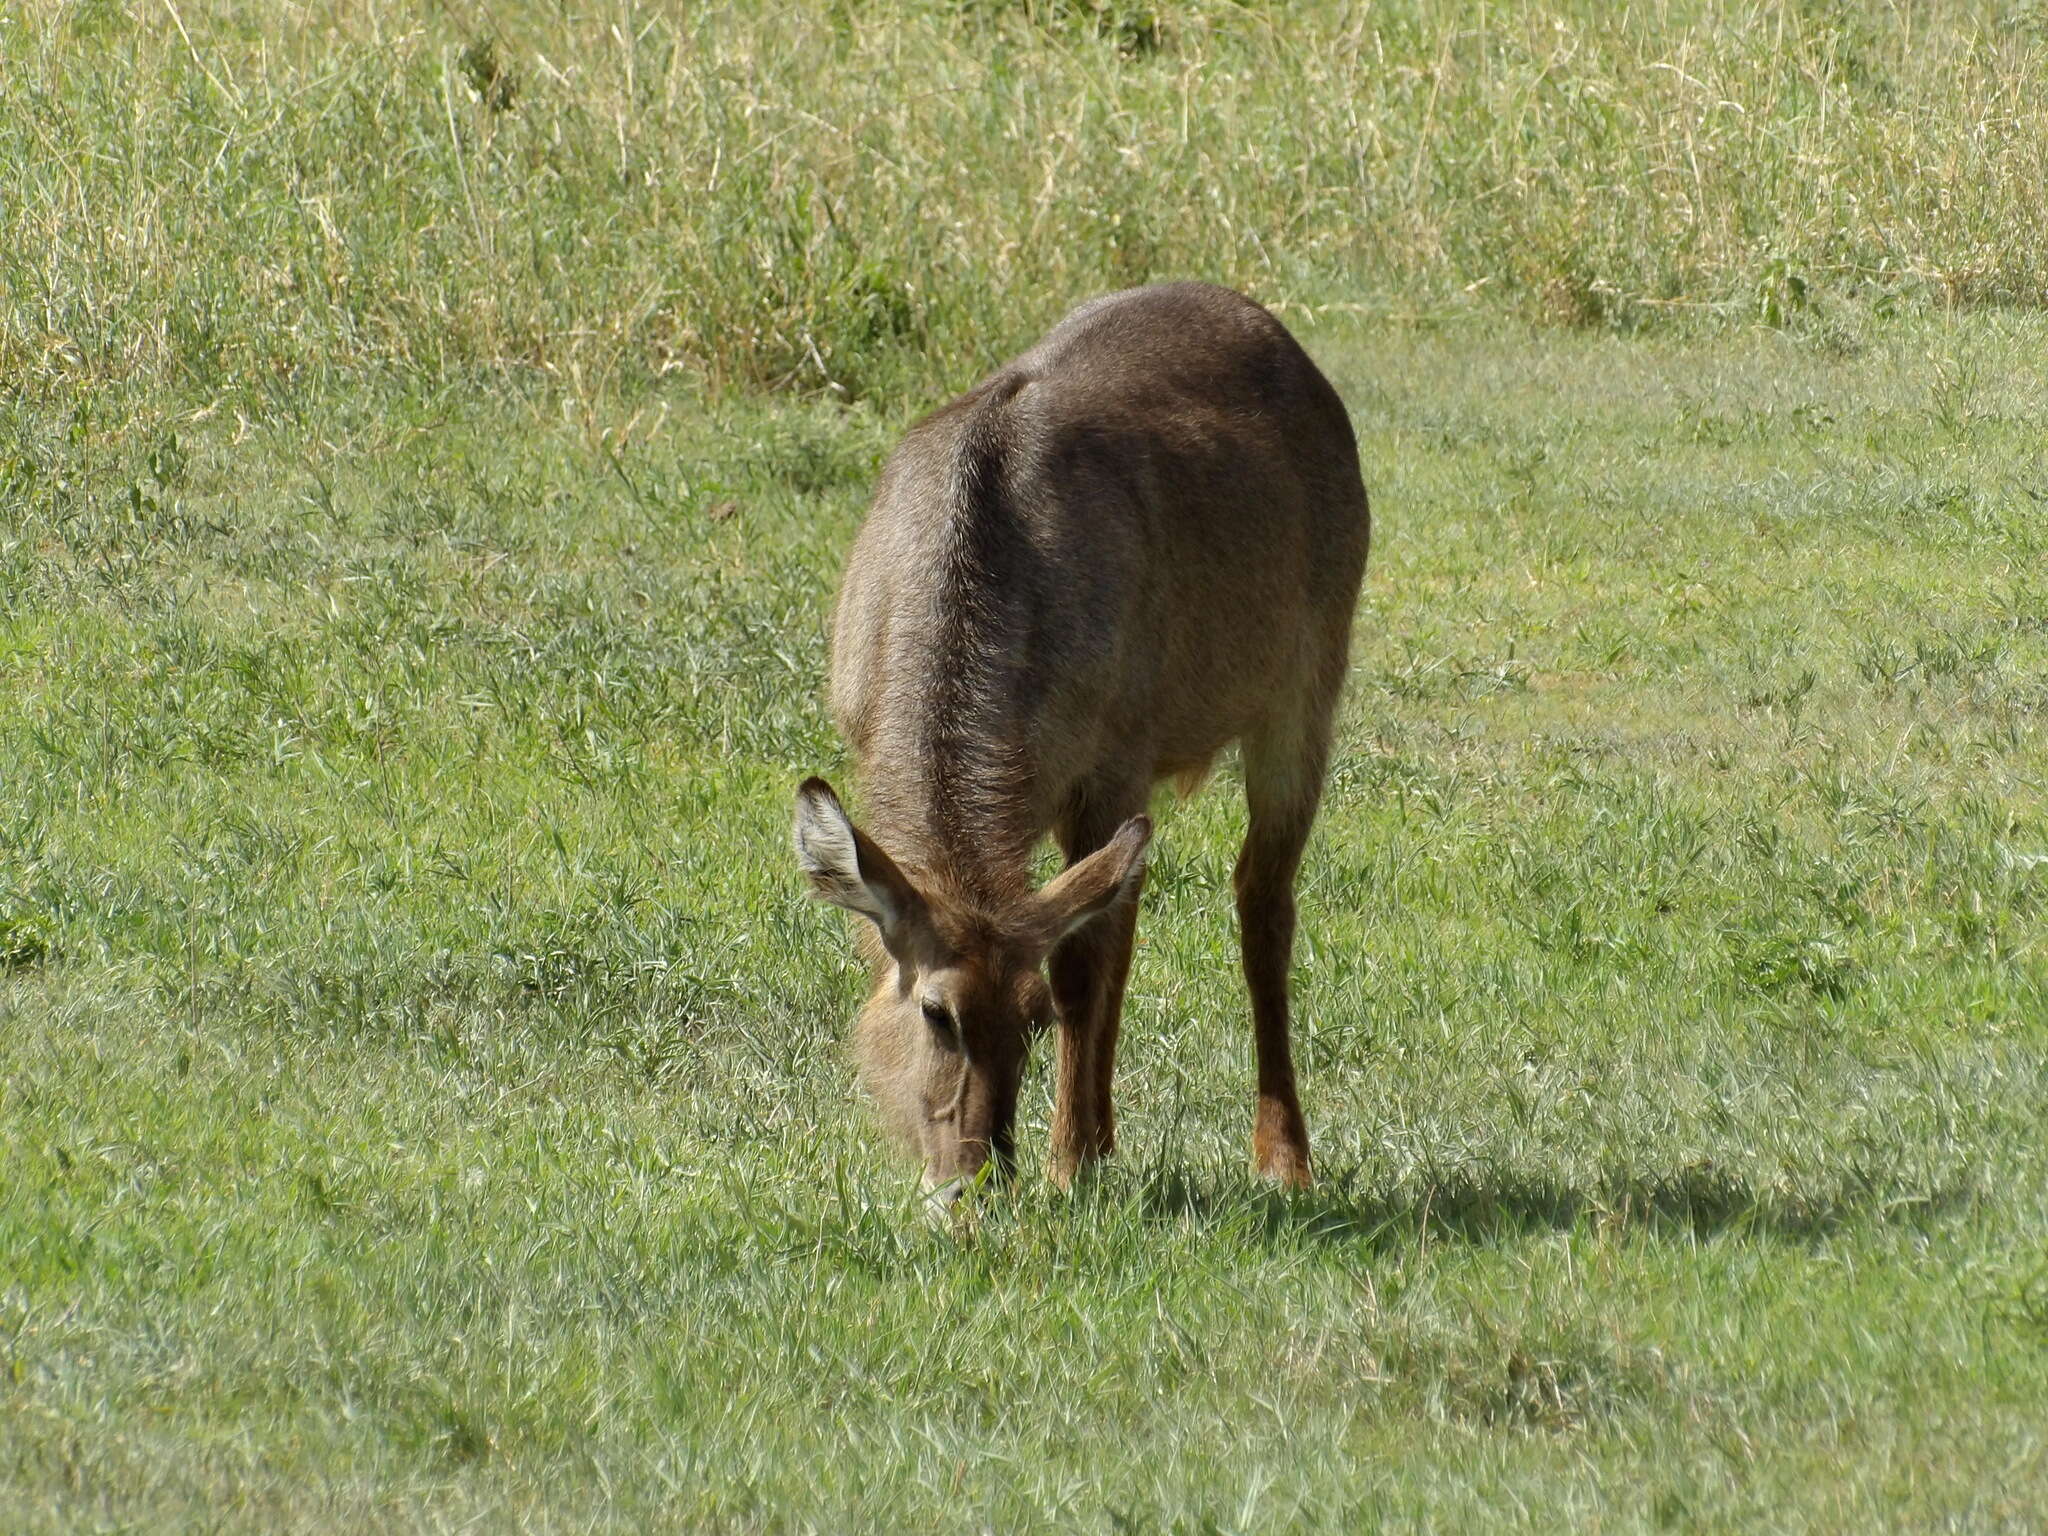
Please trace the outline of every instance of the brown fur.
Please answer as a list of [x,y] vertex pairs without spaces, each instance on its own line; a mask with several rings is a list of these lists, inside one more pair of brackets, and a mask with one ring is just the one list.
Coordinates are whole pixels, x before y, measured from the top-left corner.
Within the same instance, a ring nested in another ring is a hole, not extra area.
[[[1276,319],[1248,299],[1208,285],[1180,284],[1116,293],[1080,307],[1031,350],[913,428],[887,464],[843,577],[835,628],[829,702],[863,777],[870,821],[856,830],[820,780],[799,790],[798,851],[820,895],[874,919],[875,988],[855,1035],[863,1073],[893,1127],[920,1148],[932,1186],[971,1177],[992,1155],[1005,1159],[1031,1029],[1056,1022],[1059,1044],[1051,1164],[1060,1183],[1114,1144],[1109,1087],[1149,825],[1141,816],[1155,780],[1195,784],[1224,746],[1242,744],[1250,821],[1235,879],[1258,1062],[1253,1158],[1260,1172],[1293,1186],[1308,1182],[1309,1154],[1289,1053],[1288,987],[1297,867],[1318,803],[1370,526],[1352,430],[1337,394]],[[1050,832],[1070,867],[1042,891],[1032,890],[1030,854]]]

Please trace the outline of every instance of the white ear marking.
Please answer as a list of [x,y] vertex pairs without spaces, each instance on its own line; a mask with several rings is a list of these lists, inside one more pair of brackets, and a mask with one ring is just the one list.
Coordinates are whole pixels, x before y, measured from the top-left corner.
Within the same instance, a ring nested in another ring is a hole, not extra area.
[[857,832],[831,788],[815,777],[798,786],[792,839],[800,865],[818,898],[868,917],[887,933],[902,915],[887,885],[863,870]]

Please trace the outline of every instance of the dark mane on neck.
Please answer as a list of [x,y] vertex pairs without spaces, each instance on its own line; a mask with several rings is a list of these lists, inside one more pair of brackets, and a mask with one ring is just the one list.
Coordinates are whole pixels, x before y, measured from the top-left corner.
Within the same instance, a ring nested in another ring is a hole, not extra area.
[[1028,578],[1030,558],[1011,506],[1004,470],[1012,424],[1004,407],[1025,381],[1005,378],[964,404],[940,497],[926,637],[917,685],[901,702],[911,706],[908,724],[919,766],[894,788],[906,802],[892,808],[889,831],[929,878],[948,880],[962,905],[998,912],[1030,890],[1029,857],[1038,829],[1030,827],[1033,767],[1016,705],[1029,691],[1014,674],[1027,657],[1017,585]]

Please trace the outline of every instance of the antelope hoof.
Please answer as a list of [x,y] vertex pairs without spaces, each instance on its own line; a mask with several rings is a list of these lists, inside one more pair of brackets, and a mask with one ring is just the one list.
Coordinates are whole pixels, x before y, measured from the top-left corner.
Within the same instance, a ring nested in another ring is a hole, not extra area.
[[1289,1191],[1302,1191],[1312,1187],[1313,1180],[1308,1160],[1304,1154],[1294,1148],[1280,1148],[1255,1153],[1255,1166],[1259,1176]]
[[1071,1190],[1076,1183],[1084,1181],[1106,1153],[1102,1151],[1063,1150],[1054,1153],[1048,1165],[1048,1176],[1055,1187],[1063,1192]]
[[1253,1141],[1253,1164],[1258,1175],[1288,1190],[1304,1190],[1312,1186],[1312,1178],[1306,1134],[1298,1122],[1290,1126],[1284,1123],[1288,1116],[1260,1114]]

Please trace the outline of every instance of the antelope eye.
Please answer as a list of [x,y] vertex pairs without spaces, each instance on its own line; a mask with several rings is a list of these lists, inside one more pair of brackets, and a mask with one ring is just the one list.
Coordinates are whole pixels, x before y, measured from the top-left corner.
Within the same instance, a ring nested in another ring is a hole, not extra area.
[[944,1006],[936,1002],[927,1000],[920,1004],[925,1021],[934,1029],[947,1034],[953,1033],[955,1029],[954,1019]]

